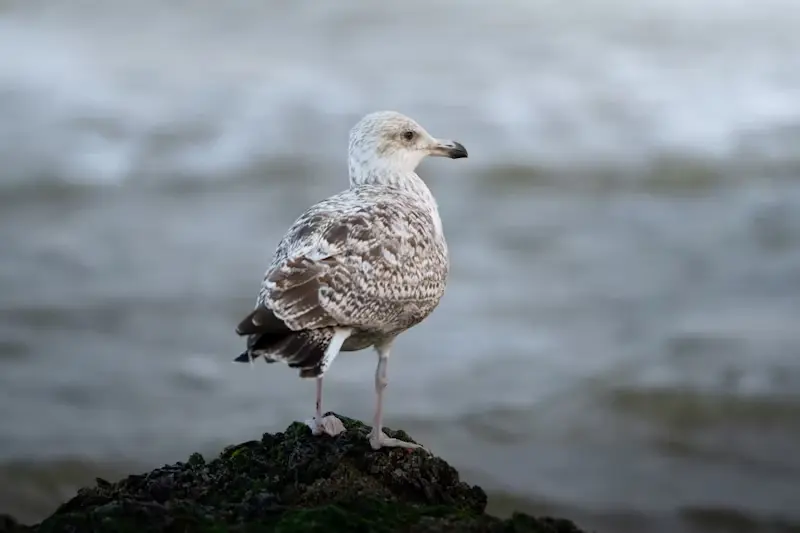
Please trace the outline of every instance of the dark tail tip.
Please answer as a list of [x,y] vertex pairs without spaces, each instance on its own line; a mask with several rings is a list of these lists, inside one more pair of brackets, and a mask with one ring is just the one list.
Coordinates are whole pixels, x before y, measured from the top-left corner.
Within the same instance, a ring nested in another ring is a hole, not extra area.
[[245,351],[233,360],[234,362],[245,363],[250,363],[252,360],[252,358],[247,351]]

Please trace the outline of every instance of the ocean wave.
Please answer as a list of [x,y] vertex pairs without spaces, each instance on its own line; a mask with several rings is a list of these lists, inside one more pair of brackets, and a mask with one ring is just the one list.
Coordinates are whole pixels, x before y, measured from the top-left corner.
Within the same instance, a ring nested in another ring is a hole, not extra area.
[[[726,16],[708,20],[707,11],[650,0],[652,13],[631,9],[626,1],[598,8],[589,2],[585,7],[598,17],[590,26],[578,11],[541,1],[530,7],[516,3],[500,15],[474,4],[458,26],[442,26],[440,34],[418,26],[411,41],[405,38],[417,4],[363,10],[348,2],[324,20],[300,8],[281,8],[279,18],[265,16],[267,7],[247,4],[224,14],[211,4],[192,12],[146,4],[136,7],[57,8],[54,3],[43,17],[19,3],[0,16],[0,48],[22,52],[0,56],[0,156],[0,190],[63,183],[76,186],[109,186],[142,180],[204,183],[237,179],[269,159],[299,156],[342,162],[347,131],[358,116],[373,108],[393,107],[416,116],[435,134],[457,137],[473,148],[473,167],[539,169],[562,174],[642,175],[654,185],[694,187],[734,173],[744,163],[757,170],[797,173],[800,166],[800,70],[791,43],[800,43],[776,5],[791,9],[784,1],[725,12]],[[446,2],[425,9],[433,22],[450,16]],[[430,54],[446,40],[457,56]],[[159,24],[142,24],[158,12]],[[235,32],[220,17],[242,28]],[[658,32],[646,31],[658,22]]]

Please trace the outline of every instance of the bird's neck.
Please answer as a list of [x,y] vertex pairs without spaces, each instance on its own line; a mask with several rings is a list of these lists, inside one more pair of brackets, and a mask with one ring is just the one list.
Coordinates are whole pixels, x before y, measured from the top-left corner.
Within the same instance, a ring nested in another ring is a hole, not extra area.
[[426,198],[431,195],[430,191],[421,178],[413,171],[398,172],[395,170],[384,169],[380,167],[355,171],[351,169],[350,176],[350,187],[355,188],[361,186],[386,187],[403,190],[409,192],[414,193]]

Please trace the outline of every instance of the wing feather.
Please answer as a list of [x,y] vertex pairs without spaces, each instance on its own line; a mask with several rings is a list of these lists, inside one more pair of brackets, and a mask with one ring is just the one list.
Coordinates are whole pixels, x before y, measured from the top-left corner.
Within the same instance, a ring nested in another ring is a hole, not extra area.
[[424,306],[428,301],[438,301],[447,271],[446,248],[439,246],[430,212],[417,204],[405,204],[396,198],[348,205],[317,205],[296,221],[280,244],[262,284],[258,305],[270,311],[278,321],[294,331],[340,326],[383,329],[391,325],[416,302]]

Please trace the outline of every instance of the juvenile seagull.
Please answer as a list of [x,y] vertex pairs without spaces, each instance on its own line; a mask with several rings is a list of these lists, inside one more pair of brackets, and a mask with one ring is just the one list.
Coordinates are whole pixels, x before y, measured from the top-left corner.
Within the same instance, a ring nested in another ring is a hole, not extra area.
[[375,346],[378,357],[375,379],[376,402],[373,427],[368,439],[372,448],[391,447],[417,448],[421,446],[386,436],[382,430],[383,393],[387,383],[387,364],[393,342],[398,335],[424,320],[436,308],[445,290],[449,267],[448,251],[436,200],[415,170],[423,158],[430,155],[455,159],[469,156],[463,145],[451,140],[436,139],[412,119],[391,110],[367,114],[351,129],[349,141],[349,189],[317,203],[300,216],[282,239],[265,274],[254,310],[237,326],[237,334],[247,337],[247,349],[235,361],[248,363],[261,356],[269,363],[281,361],[298,370],[301,378],[316,378],[316,415],[307,422],[313,434],[337,435],[345,428],[334,416],[322,417],[322,380],[339,351],[355,351]]

